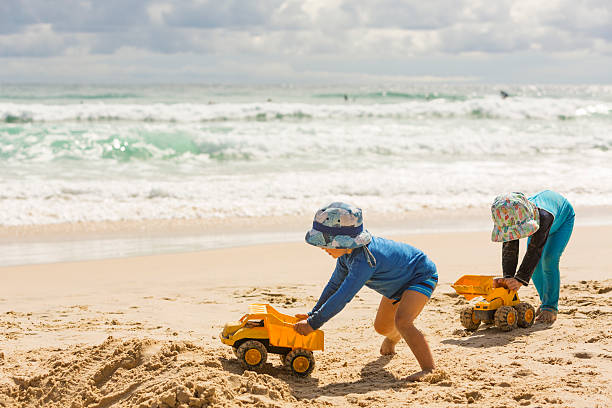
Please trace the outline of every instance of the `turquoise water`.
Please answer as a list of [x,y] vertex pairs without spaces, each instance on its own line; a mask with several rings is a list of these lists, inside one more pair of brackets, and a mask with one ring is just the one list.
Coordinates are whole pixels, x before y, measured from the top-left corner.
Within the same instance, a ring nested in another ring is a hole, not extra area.
[[[510,86],[422,84],[413,86],[248,87],[240,86],[92,86],[0,85],[0,225],[36,225],[62,222],[287,215],[308,214],[326,202],[338,199],[354,202],[366,210],[391,213],[420,210],[424,208],[461,209],[490,202],[499,191],[518,190],[530,193],[546,188],[557,190],[578,205],[612,205],[612,86]],[[512,96],[500,98],[501,88]]]

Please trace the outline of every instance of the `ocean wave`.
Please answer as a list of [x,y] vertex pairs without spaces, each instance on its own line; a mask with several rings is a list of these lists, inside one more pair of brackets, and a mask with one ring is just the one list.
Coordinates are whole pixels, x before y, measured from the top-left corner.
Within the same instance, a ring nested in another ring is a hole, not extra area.
[[383,102],[387,101],[390,102],[396,100],[419,100],[428,101],[436,99],[442,99],[452,101],[463,101],[468,99],[466,95],[448,94],[435,92],[425,93],[410,93],[391,91],[376,91],[378,92],[356,93],[323,93],[314,95],[315,98],[335,100],[339,100],[343,99],[353,101],[361,101],[366,100]]
[[474,123],[457,120],[449,121],[400,122],[390,120],[377,123],[356,121],[344,123],[239,122],[210,124],[168,123],[46,123],[8,124],[0,127],[0,156],[6,165],[18,167],[35,163],[86,162],[88,166],[104,166],[111,161],[123,163],[137,162],[148,163],[155,168],[167,163],[205,167],[217,163],[255,163],[261,166],[329,166],[333,164],[352,166],[359,161],[377,163],[381,160],[393,162],[405,161],[480,160],[484,158],[498,158],[505,161],[509,155],[538,158],[563,155],[571,160],[606,154],[612,149],[612,135],[608,132],[609,124],[605,121],[535,122],[523,121]]
[[23,94],[0,94],[0,100],[12,100],[35,101],[58,101],[65,100],[69,101],[80,100],[84,101],[91,100],[112,100],[135,99],[142,98],[142,95],[135,93],[116,93],[110,92],[108,93],[78,93],[56,94],[39,95]]
[[[0,225],[24,225],[66,222],[163,219],[190,219],[310,214],[320,205],[333,200],[353,201],[367,211],[398,213],[432,208],[457,209],[479,206],[485,209],[501,190],[533,192],[546,188],[561,192],[577,205],[612,205],[612,168],[609,161],[612,148],[612,87],[554,87],[543,93],[541,87],[509,89],[510,97],[502,100],[495,89],[472,86],[408,87],[386,92],[377,87],[196,87],[192,86],[144,87],[13,86],[0,88]],[[6,94],[19,94],[25,97],[2,99]]]
[[268,102],[254,103],[229,103],[209,104],[187,103],[163,104],[130,104],[96,103],[70,104],[34,104],[0,103],[0,121],[7,123],[50,122],[75,121],[97,122],[120,121],[186,123],[239,121],[360,120],[383,119],[406,120],[460,118],[477,120],[482,119],[490,119],[567,120],[593,117],[612,118],[612,102],[576,99],[534,98],[511,98],[503,100],[499,98],[487,97],[463,100],[436,99],[407,101],[389,104],[361,104],[355,103],[335,104],[281,103]]
[[3,122],[6,123],[28,123],[33,121],[33,118],[30,116],[28,116],[28,113],[22,112],[19,116],[9,113],[5,113],[3,117]]

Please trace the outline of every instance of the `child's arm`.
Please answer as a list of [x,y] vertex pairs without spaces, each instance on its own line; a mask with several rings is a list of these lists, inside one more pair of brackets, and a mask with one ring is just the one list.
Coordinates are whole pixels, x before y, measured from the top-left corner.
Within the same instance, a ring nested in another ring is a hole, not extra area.
[[338,289],[341,285],[348,273],[348,269],[343,258],[345,257],[339,257],[337,261],[335,269],[329,281],[323,290],[318,301],[311,311],[307,314],[310,316],[318,310]]
[[540,227],[536,233],[532,235],[524,257],[519,268],[514,277],[516,279],[524,285],[528,284],[534,271],[542,256],[543,250],[548,238],[550,230],[554,221],[554,216],[547,211],[540,209]]
[[326,322],[342,310],[345,306],[357,293],[371,277],[374,272],[374,268],[371,268],[367,263],[364,256],[359,255],[359,259],[351,265],[348,273],[338,289],[316,310],[313,309],[313,312],[307,320],[310,326],[315,330],[319,328]]
[[546,243],[550,229],[554,220],[554,216],[547,211],[539,209],[540,217],[540,226],[536,233],[531,236],[524,258],[517,272],[516,268],[518,263],[519,247],[519,240],[514,240],[503,243],[502,252],[502,261],[503,277],[506,279],[515,279],[523,285],[528,285],[532,275],[541,257],[545,243]]
[[519,240],[515,240],[511,241],[505,242],[502,245],[502,269],[504,278],[512,278],[515,276],[518,263],[519,249]]

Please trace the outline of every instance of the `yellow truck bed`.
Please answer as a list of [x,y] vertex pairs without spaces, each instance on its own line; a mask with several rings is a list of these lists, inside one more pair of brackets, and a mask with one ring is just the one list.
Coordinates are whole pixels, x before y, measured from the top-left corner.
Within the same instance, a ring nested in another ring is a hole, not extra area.
[[[222,342],[229,345],[233,345],[243,339],[254,339],[269,340],[269,346],[293,349],[303,349],[312,351],[324,349],[324,334],[322,330],[317,330],[306,336],[297,333],[294,328],[294,324],[298,322],[297,318],[293,316],[280,313],[268,304],[251,304],[249,307],[249,313],[245,315],[236,323],[229,323],[221,336]],[[253,326],[248,322],[254,322]]]
[[481,322],[490,323],[495,323],[496,326],[505,331],[511,330],[517,326],[525,328],[533,325],[535,314],[534,308],[528,302],[521,302],[516,291],[508,289],[504,286],[493,287],[495,276],[477,275],[464,275],[455,282],[452,286],[457,293],[465,297],[468,301],[481,296],[482,299],[462,309],[460,315],[462,325],[469,330],[476,330]]
[[476,275],[464,275],[455,282],[452,286],[458,294],[463,295],[468,300],[481,296],[486,296],[493,291],[493,282],[494,276]]
[[253,304],[249,306],[249,311],[248,320],[263,319],[265,328],[267,328],[269,335],[269,341],[272,346],[282,347],[299,348],[310,350],[324,350],[324,333],[320,330],[316,330],[311,334],[304,336],[296,332],[293,325],[299,321],[296,317],[280,313],[268,304]]

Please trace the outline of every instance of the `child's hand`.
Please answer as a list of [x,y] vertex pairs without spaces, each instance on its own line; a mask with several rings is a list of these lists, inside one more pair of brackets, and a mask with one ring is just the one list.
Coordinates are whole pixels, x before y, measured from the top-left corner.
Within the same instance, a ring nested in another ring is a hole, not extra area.
[[493,287],[504,287],[512,291],[517,291],[523,286],[522,283],[517,280],[513,278],[498,278],[494,279]]
[[302,335],[307,335],[313,332],[314,330],[306,320],[302,320],[294,325],[294,327],[295,331]]
[[295,314],[294,317],[295,317],[299,320],[297,321],[305,320],[309,317],[308,316],[307,314]]

